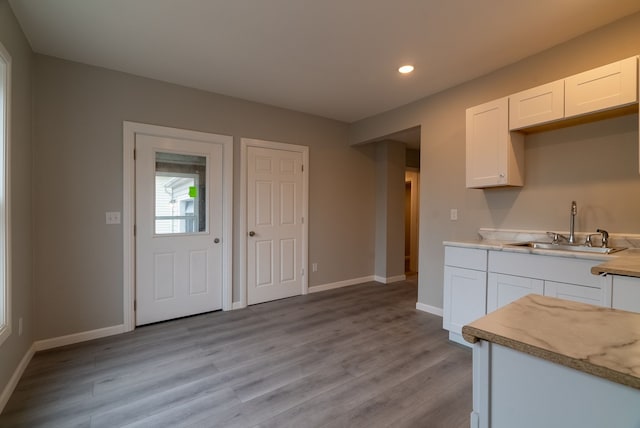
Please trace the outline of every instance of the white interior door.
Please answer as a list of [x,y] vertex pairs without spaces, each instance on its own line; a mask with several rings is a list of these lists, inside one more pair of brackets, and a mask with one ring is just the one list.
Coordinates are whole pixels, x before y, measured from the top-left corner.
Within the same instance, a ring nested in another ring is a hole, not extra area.
[[247,156],[247,297],[248,305],[302,294],[303,284],[303,187],[303,156],[302,152],[258,147],[247,147]]
[[223,254],[221,242],[223,230],[223,145],[219,144],[137,134],[135,142],[136,150],[135,171],[136,233],[136,326],[220,309],[222,305],[222,260]]

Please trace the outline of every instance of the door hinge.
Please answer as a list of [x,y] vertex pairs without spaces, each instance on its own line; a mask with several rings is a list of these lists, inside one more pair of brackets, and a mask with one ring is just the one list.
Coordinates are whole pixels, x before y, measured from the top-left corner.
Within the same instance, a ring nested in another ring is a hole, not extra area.
[[133,152],[133,158],[135,162],[136,159],[136,149],[134,149]]
[[301,276],[304,276],[304,268],[302,268],[301,271]]
[[138,310],[137,309],[137,301],[135,300],[134,299],[133,306],[134,311]]
[[304,164],[302,164],[301,167],[301,171],[304,172]]
[[137,228],[135,224],[133,226],[133,233],[134,237],[136,236]]

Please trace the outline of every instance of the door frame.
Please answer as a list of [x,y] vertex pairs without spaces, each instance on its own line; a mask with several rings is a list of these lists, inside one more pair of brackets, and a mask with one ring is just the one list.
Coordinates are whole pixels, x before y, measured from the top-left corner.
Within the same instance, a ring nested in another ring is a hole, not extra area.
[[247,226],[247,197],[248,173],[247,164],[249,147],[253,147],[287,151],[301,153],[303,169],[302,174],[302,211],[303,223],[301,251],[302,277],[302,285],[301,294],[306,295],[308,291],[308,233],[309,169],[309,147],[305,146],[248,138],[241,138],[240,155],[240,211],[239,238],[240,255],[239,266],[240,300],[232,305],[234,309],[243,308],[247,306]]
[[123,240],[123,317],[124,331],[131,331],[135,329],[135,250],[135,154],[134,154],[136,135],[140,134],[168,138],[173,138],[223,144],[223,217],[222,246],[222,310],[228,310],[232,309],[232,264],[233,246],[232,237],[233,223],[233,137],[229,136],[127,121],[123,121],[123,211],[122,218]]
[[405,182],[411,182],[411,209],[410,254],[410,269],[414,272],[419,272],[419,230],[420,188],[420,170],[416,168],[405,168]]

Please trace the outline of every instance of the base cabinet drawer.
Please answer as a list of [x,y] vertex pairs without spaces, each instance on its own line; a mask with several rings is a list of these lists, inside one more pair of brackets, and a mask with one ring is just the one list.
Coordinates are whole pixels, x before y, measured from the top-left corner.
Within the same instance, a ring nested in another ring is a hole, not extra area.
[[449,246],[445,246],[445,266],[452,266],[469,269],[486,271],[487,265],[488,254],[487,250],[459,247]]

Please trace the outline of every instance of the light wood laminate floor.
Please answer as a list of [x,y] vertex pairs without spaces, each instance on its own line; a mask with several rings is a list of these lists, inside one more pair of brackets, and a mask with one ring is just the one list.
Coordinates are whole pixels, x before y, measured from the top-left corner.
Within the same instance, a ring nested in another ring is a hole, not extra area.
[[448,342],[441,318],[415,310],[418,289],[414,280],[387,285],[369,283],[266,303],[235,311],[211,313],[139,328],[133,332],[38,353],[34,356],[0,418],[1,427],[351,427],[468,427],[472,405],[471,351]]

